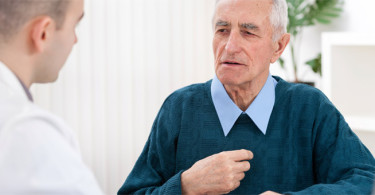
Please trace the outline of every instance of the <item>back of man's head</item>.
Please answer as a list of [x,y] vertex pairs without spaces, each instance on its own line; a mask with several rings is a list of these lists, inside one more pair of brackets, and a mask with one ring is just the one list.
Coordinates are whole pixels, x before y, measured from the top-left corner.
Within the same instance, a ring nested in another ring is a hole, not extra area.
[[48,16],[52,18],[56,23],[56,27],[59,28],[63,25],[66,13],[70,0],[0,0],[0,44],[5,43],[12,39],[14,35],[18,33],[22,26],[32,19],[39,16]]
[[0,61],[4,64],[28,87],[33,83],[41,83],[52,82],[56,80],[60,71],[77,40],[75,29],[77,25],[83,16],[84,0],[0,0]]

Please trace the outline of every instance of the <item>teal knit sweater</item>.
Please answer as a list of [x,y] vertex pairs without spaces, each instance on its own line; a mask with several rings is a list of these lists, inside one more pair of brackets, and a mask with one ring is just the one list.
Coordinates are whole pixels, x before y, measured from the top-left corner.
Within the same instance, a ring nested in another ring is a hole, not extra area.
[[278,77],[274,77],[278,82],[276,89],[276,99],[265,136],[247,115],[241,115],[236,122],[229,134],[225,138],[212,100],[210,91],[211,81],[186,87],[175,92],[166,99],[155,120],[148,140],[142,153],[118,194],[181,194],[181,173],[191,167],[195,162],[209,156],[220,152],[241,149],[251,150],[254,154],[254,158],[250,161],[251,167],[237,189],[230,194],[258,194],[268,190],[280,193],[299,194],[370,194],[374,180],[375,166],[375,159],[352,131],[340,113],[334,106],[319,90],[305,85],[288,83]]

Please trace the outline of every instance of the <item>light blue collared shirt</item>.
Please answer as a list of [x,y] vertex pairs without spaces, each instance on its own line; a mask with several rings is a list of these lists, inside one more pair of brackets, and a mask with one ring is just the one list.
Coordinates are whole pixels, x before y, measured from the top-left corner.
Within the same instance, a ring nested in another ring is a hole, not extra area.
[[252,103],[245,112],[244,112],[235,104],[227,93],[224,87],[218,78],[215,76],[212,81],[211,88],[211,94],[213,102],[221,124],[225,136],[227,136],[236,121],[241,114],[246,113],[253,121],[260,130],[265,134],[275,101],[275,90],[277,82],[269,73],[269,75],[265,84],[257,96]]

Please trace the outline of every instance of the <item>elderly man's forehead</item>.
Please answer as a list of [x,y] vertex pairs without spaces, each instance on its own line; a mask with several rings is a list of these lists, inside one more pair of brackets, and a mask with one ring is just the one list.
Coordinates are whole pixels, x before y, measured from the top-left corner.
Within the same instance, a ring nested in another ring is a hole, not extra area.
[[[223,0],[216,0],[216,3],[214,4],[217,4],[221,1]],[[275,0],[269,0],[269,1],[273,2]],[[230,1],[234,1],[236,0],[232,0]],[[263,1],[268,1],[266,0],[265,0]]]
[[236,13],[251,14],[260,14],[260,13],[265,11],[266,12],[271,13],[273,2],[273,0],[219,0],[216,2],[220,2],[215,5],[215,10],[214,15],[219,14],[228,13],[233,13],[238,14]]
[[213,17],[213,22],[214,26],[218,20],[227,21],[236,18],[241,22],[246,23],[253,22],[251,18],[255,19],[254,17],[258,18],[261,17],[267,17],[271,14],[272,8],[272,0],[219,0],[216,2],[223,2],[216,6],[215,11]]

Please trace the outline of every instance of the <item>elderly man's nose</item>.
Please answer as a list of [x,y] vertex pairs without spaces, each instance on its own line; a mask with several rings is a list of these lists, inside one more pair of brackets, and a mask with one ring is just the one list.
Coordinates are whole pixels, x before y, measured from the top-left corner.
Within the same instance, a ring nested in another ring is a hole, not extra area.
[[236,53],[240,52],[240,39],[239,35],[235,33],[231,33],[227,41],[225,48],[226,49],[228,53]]

